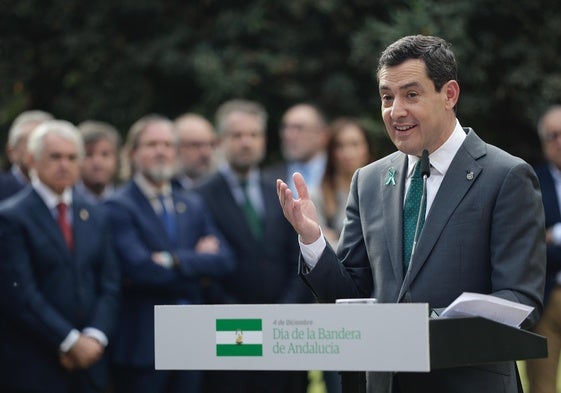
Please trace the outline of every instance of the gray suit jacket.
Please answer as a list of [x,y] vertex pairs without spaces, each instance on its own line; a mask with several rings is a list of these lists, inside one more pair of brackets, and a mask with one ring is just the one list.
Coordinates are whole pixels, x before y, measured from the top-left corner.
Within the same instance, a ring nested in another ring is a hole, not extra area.
[[[404,275],[402,249],[402,219],[407,155],[398,151],[357,171],[353,180],[347,208],[347,219],[337,254],[328,246],[314,269],[309,272],[300,264],[301,275],[321,302],[332,302],[339,298],[375,296],[380,302],[427,302],[431,308],[444,308],[463,292],[485,293],[535,307],[527,322],[528,326],[535,323],[541,313],[545,272],[545,251],[544,216],[538,181],[532,168],[522,160],[484,142],[470,129],[466,129],[467,137],[452,162],[427,216],[409,271]],[[427,373],[399,374],[402,391],[493,392],[516,392],[514,361],[482,367],[458,368]],[[370,391],[385,392],[390,390],[387,375],[373,373],[369,378]],[[395,186],[387,182],[390,167],[395,173]]]

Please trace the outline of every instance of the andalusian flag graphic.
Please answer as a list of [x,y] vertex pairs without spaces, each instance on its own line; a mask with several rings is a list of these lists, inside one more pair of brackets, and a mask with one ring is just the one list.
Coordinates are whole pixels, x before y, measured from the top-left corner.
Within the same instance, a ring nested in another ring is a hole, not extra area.
[[263,356],[263,350],[262,319],[216,319],[216,352],[217,356]]

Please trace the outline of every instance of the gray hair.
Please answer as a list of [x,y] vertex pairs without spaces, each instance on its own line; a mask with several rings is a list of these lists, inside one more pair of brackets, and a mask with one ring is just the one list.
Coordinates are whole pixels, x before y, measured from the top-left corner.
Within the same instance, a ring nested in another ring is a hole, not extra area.
[[50,134],[55,134],[65,139],[74,143],[78,149],[78,156],[81,161],[84,155],[84,147],[83,140],[77,128],[69,122],[64,120],[49,120],[40,124],[31,135],[28,141],[28,150],[33,156],[35,160],[39,161],[44,149],[46,136]]
[[106,122],[94,120],[87,120],[80,123],[77,127],[82,136],[85,145],[96,142],[103,139],[107,140],[118,150],[121,144],[121,136],[114,126]]
[[44,111],[38,110],[31,110],[20,113],[14,120],[10,128],[8,137],[7,146],[13,148],[18,145],[18,144],[22,138],[22,134],[29,123],[41,123],[45,121],[52,120],[53,116],[49,113]]
[[165,123],[170,125],[173,130],[173,140],[177,149],[179,139],[178,138],[177,132],[175,132],[175,124],[168,118],[158,114],[149,114],[139,119],[134,123],[133,123],[128,132],[125,144],[121,152],[121,165],[119,177],[124,181],[128,180],[134,172],[133,166],[129,158],[130,153],[137,149],[139,145],[139,141],[141,136],[150,124],[157,123]]
[[256,102],[247,100],[235,99],[236,100],[225,101],[217,110],[215,118],[217,131],[219,135],[223,135],[227,127],[227,118],[231,113],[240,112],[255,116],[259,119],[262,125],[262,129],[265,131],[268,117],[267,113],[262,105]]

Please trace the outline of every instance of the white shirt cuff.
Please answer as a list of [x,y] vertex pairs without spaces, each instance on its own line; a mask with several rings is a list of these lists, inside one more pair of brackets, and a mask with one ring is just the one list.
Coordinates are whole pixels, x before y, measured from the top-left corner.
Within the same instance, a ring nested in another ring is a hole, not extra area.
[[96,339],[103,347],[107,347],[108,341],[107,337],[103,332],[98,329],[92,327],[88,327],[83,329],[82,333],[87,336]]
[[556,223],[552,228],[551,235],[552,233],[552,239],[553,243],[557,246],[560,246],[561,244],[561,223]]
[[72,329],[67,336],[60,345],[59,348],[61,352],[65,353],[69,351],[74,345],[78,340],[80,336],[80,332],[76,329]]
[[298,239],[300,248],[304,261],[311,271],[315,267],[324,250],[326,246],[326,242],[320,227],[320,237],[314,242],[310,244],[303,244],[299,235]]

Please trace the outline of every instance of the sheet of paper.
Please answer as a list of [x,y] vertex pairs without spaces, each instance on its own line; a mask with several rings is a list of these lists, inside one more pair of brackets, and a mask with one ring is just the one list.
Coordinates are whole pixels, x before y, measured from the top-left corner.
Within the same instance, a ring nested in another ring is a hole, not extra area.
[[489,295],[468,292],[464,292],[451,304],[442,312],[441,317],[446,318],[473,316],[479,316],[518,328],[520,325],[532,311],[534,308],[529,306],[507,300]]

